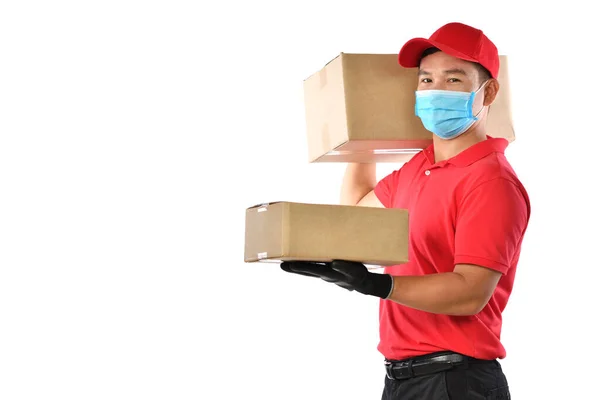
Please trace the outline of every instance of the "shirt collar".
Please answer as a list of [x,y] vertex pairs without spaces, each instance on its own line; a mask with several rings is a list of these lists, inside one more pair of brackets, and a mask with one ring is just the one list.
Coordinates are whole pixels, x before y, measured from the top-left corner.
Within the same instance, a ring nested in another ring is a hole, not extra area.
[[[503,153],[508,145],[508,141],[503,138],[493,138],[488,135],[486,140],[476,143],[455,156],[447,160],[440,162],[444,164],[449,163],[459,167],[466,167],[487,156],[493,153]],[[434,153],[434,145],[430,144],[424,151],[426,157],[431,165],[435,164]]]

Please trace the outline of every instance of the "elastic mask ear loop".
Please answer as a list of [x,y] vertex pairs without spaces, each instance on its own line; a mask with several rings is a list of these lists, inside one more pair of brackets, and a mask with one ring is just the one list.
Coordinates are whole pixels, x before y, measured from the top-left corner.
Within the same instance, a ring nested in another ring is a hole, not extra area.
[[[481,89],[485,87],[486,83],[490,81],[488,80],[486,80],[486,81],[482,83],[480,87],[474,92],[472,94],[471,99],[470,110],[472,110],[472,103],[474,100],[475,96]],[[473,116],[477,121],[478,117],[481,113],[485,107],[483,104],[482,107],[478,112],[478,113]]]

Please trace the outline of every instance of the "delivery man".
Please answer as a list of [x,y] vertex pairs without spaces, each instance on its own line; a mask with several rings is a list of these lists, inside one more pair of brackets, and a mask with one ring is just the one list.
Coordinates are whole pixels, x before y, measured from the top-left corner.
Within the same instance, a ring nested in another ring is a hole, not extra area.
[[449,23],[438,29],[429,39],[417,38],[408,41],[398,54],[401,67],[419,67],[415,111],[426,129],[433,133],[433,144],[377,183],[375,164],[349,164],[343,178],[341,204],[406,209],[410,215],[409,260],[407,264],[385,267],[382,274],[370,272],[363,264],[341,260],[330,263],[283,262],[280,267],[288,272],[317,277],[344,288],[380,298],[380,341],[377,349],[383,354],[386,374],[382,400],[401,399],[510,399],[506,377],[498,360],[507,356],[501,341],[502,314],[512,289],[522,242],[530,218],[530,205],[527,193],[504,154],[508,140],[486,136],[486,124],[489,108],[500,89],[498,81],[499,59],[497,48],[481,30],[461,23]]

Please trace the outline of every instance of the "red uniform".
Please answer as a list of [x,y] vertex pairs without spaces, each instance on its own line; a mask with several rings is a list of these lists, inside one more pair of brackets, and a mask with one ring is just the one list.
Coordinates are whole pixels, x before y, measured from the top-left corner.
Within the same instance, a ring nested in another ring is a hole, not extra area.
[[503,154],[508,142],[504,139],[488,137],[485,141],[475,144],[451,159],[434,163],[433,145],[418,154],[400,168],[381,180],[375,188],[375,194],[386,208],[401,208],[409,210],[409,263],[386,267],[384,272],[393,275],[421,275],[453,271],[456,264],[473,264],[499,271],[502,276],[489,302],[481,312],[472,316],[451,316],[420,311],[386,300],[380,300],[380,341],[378,348],[385,358],[397,360],[439,351],[448,350],[483,359],[505,358],[506,353],[500,339],[503,312],[512,289],[522,241],[530,217],[530,207],[528,194]]

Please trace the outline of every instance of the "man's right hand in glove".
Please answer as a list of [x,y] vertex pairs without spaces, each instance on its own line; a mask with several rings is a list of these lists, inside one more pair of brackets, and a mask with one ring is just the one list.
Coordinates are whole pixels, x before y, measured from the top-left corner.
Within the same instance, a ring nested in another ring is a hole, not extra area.
[[331,262],[326,263],[310,262],[290,261],[281,263],[281,269],[287,272],[294,273],[311,277],[316,277],[328,282],[333,283],[348,290],[353,291],[386,299],[391,295],[393,288],[393,279],[391,275],[387,274],[378,274],[370,272],[362,263],[339,260],[335,260]]

